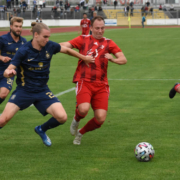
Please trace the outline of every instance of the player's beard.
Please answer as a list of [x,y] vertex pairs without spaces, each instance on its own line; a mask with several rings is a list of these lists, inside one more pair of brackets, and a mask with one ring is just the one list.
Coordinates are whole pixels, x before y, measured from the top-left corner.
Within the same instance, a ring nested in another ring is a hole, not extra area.
[[11,31],[12,32],[14,36],[19,37],[21,35],[21,31],[18,35],[12,28]]

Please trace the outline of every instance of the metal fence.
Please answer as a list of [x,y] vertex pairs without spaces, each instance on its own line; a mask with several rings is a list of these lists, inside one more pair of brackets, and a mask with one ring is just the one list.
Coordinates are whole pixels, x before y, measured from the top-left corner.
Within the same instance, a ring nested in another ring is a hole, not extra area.
[[[9,20],[10,15],[13,14],[13,16],[23,17],[24,19],[28,19],[30,20],[38,18],[47,19],[82,19],[84,11],[81,11],[77,12],[69,10],[70,11],[61,10],[63,11],[56,11],[52,10],[48,11],[43,11],[43,10],[39,12],[40,11],[36,11],[30,10],[32,11],[28,11],[24,12],[22,11],[19,13],[8,12],[0,11],[0,20]],[[92,12],[87,11],[89,12],[87,12],[89,18],[92,17]],[[100,15],[102,14],[98,13],[96,14]]]

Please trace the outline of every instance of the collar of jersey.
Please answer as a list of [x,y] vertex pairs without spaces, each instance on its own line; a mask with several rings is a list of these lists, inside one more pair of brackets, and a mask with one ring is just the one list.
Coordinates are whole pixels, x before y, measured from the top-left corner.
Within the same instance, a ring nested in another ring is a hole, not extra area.
[[29,45],[30,49],[31,49],[35,52],[38,53],[42,51],[42,48],[41,51],[38,50],[34,48],[33,49],[32,42],[33,39],[29,41]]
[[[10,33],[10,32],[6,35],[8,35],[8,39],[11,43],[12,42],[16,43],[13,38],[12,37]],[[23,37],[19,36],[19,41],[17,43],[20,42],[22,42],[22,38]]]

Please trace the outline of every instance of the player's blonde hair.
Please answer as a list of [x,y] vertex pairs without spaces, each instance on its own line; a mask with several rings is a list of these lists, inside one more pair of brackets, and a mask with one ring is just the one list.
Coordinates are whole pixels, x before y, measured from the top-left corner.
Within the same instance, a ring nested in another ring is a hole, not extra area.
[[50,31],[49,27],[45,24],[44,23],[40,23],[32,22],[31,25],[31,29],[32,27],[31,31],[33,34],[33,36],[36,31],[39,35],[41,33],[42,29],[45,29]]
[[23,18],[19,17],[13,17],[10,21],[10,25],[13,25],[14,22],[22,23],[23,25]]

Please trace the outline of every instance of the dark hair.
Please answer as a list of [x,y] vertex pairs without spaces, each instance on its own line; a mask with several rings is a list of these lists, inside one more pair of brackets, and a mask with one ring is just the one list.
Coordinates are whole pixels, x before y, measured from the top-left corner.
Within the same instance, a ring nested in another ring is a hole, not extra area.
[[87,15],[87,13],[83,13],[83,17],[85,15]]
[[36,31],[39,35],[41,33],[42,29],[50,30],[48,26],[46,24],[42,23],[40,23],[32,22],[31,25],[32,28],[31,31],[33,34],[33,36]]
[[91,26],[93,26],[93,25],[96,20],[100,21],[104,21],[105,24],[104,18],[101,16],[97,16],[95,17],[91,20]]

